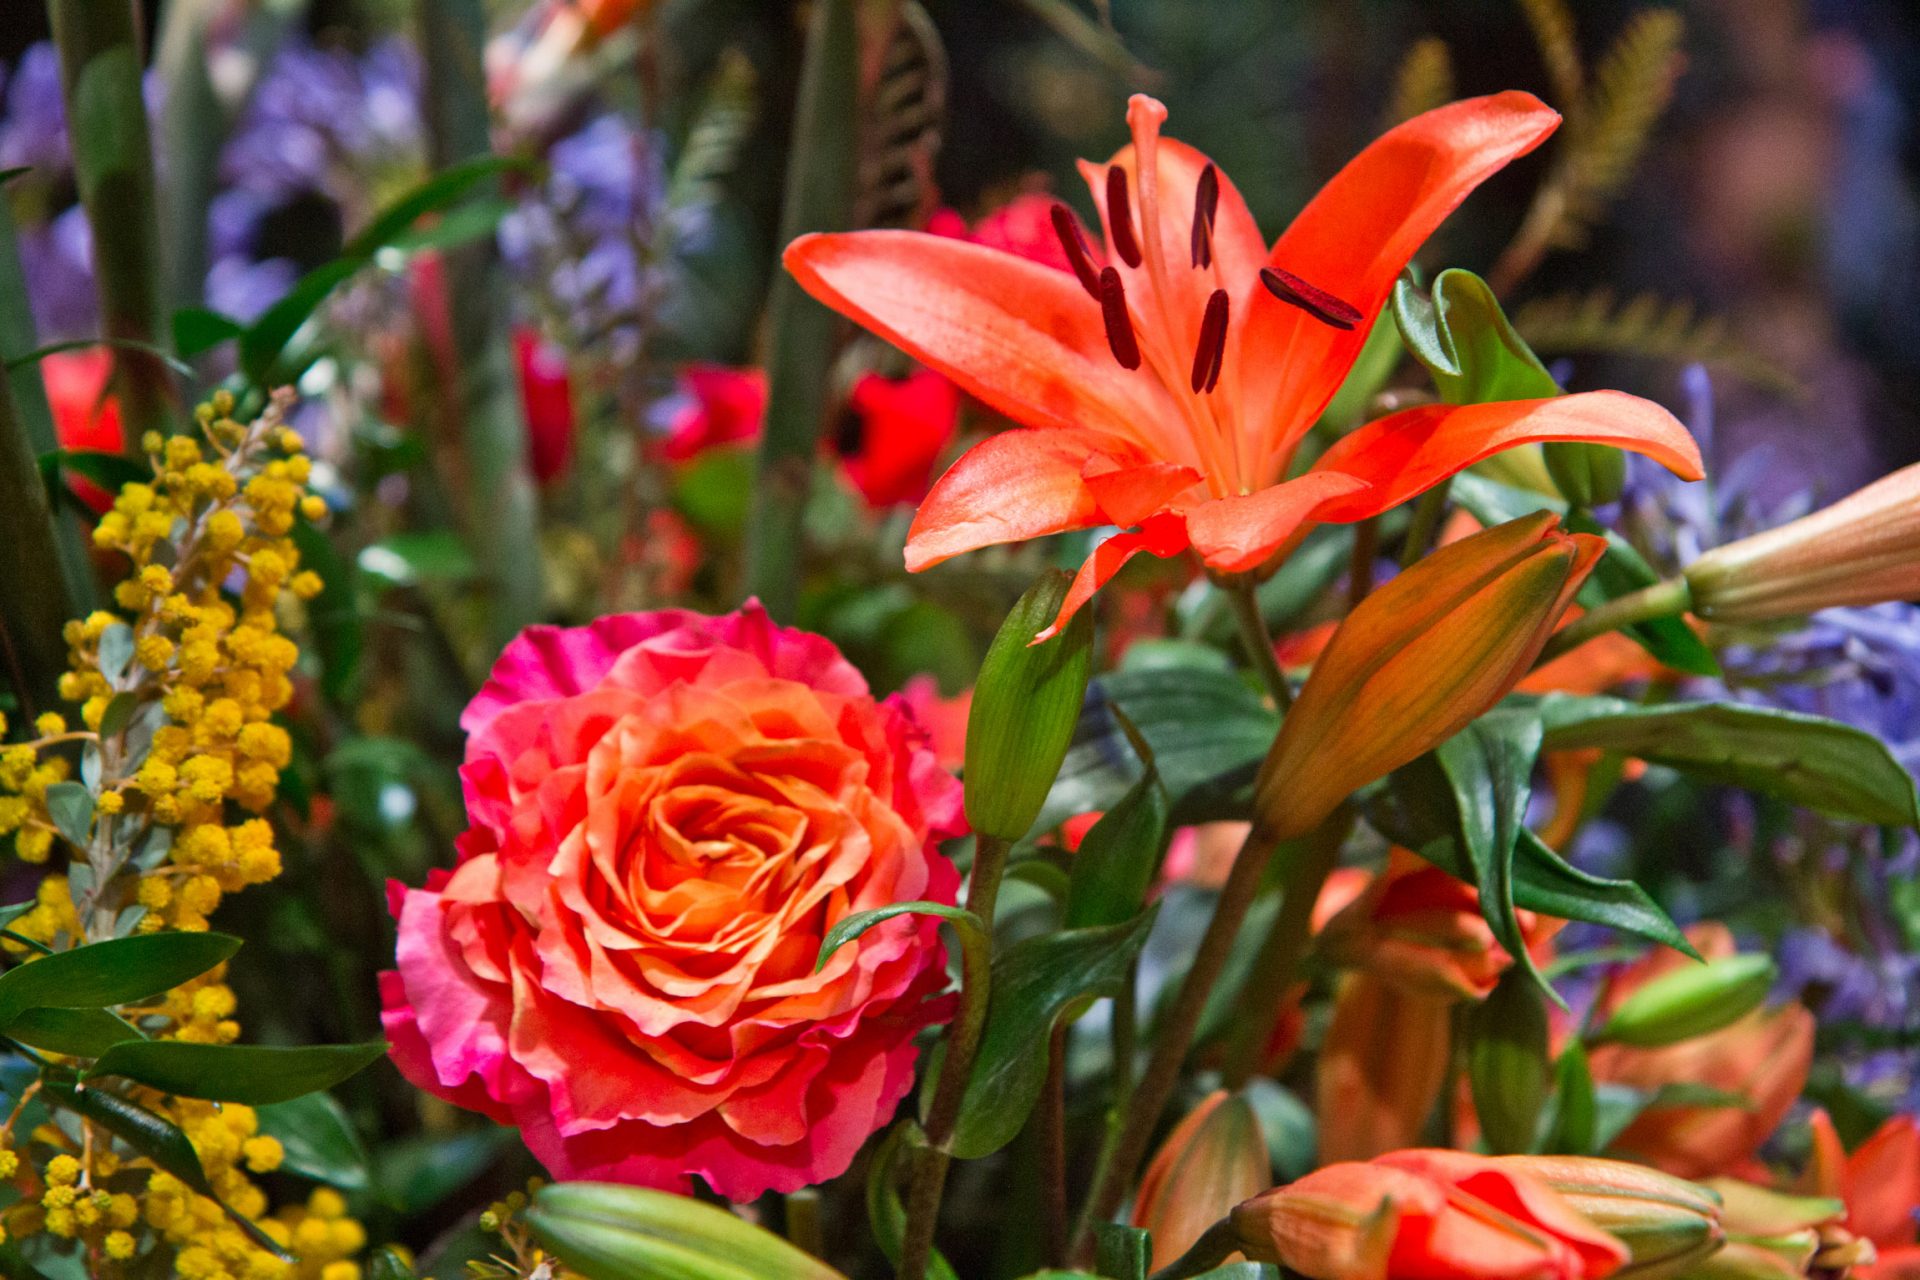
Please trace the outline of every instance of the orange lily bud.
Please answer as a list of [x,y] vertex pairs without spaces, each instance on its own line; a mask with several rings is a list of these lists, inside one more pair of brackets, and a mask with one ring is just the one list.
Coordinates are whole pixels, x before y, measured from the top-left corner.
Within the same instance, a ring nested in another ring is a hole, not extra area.
[[1451,1001],[1398,986],[1373,973],[1364,971],[1349,976],[1341,986],[1317,1063],[1316,1115],[1322,1161],[1365,1160],[1416,1141],[1443,1087],[1451,1046]]
[[1153,1233],[1151,1268],[1158,1271],[1182,1255],[1208,1229],[1240,1203],[1271,1183],[1269,1155],[1256,1116],[1245,1098],[1220,1090],[1208,1096],[1176,1126],[1150,1164],[1142,1181],[1131,1221]]
[[1630,1274],[1637,1280],[1648,1280],[1689,1271],[1692,1264],[1717,1252],[1725,1237],[1719,1196],[1694,1183],[1639,1165],[1616,1160],[1570,1156],[1504,1156],[1493,1158],[1499,1168],[1532,1176],[1559,1194],[1581,1216],[1620,1240],[1631,1252]]
[[1685,576],[1692,593],[1693,611],[1703,617],[1733,622],[1748,622],[1800,615],[1827,607],[1871,604],[1920,596],[1920,463],[1885,476],[1837,503],[1775,529],[1709,550],[1687,568]]
[[1600,538],[1560,531],[1555,515],[1543,512],[1500,525],[1438,550],[1370,595],[1341,623],[1303,688],[1256,783],[1255,812],[1273,836],[1292,837],[1312,830],[1354,790],[1385,775],[1447,739],[1509,691],[1533,663],[1557,620],[1605,547]]
[[[1756,1009],[1732,1024],[1705,1035],[1654,1048],[1605,1043],[1594,1048],[1588,1062],[1596,1082],[1621,1084],[1650,1093],[1675,1082],[1702,1085],[1746,1098],[1748,1106],[1659,1105],[1647,1108],[1615,1139],[1615,1149],[1682,1177],[1704,1177],[1733,1167],[1752,1156],[1782,1120],[1805,1084],[1813,1052],[1814,1020],[1810,1012],[1795,1001],[1770,1009]],[[1694,966],[1694,962],[1674,952],[1655,952],[1614,978],[1601,998],[1601,1014],[1610,1016],[1630,995],[1663,975]],[[1710,961],[1735,955],[1734,942],[1724,926],[1703,923],[1687,931],[1690,942]]]
[[1704,1184],[1721,1198],[1729,1242],[1722,1256],[1714,1259],[1710,1275],[1728,1280],[1768,1280],[1772,1277],[1820,1276],[1823,1280],[1838,1280],[1855,1267],[1866,1267],[1875,1261],[1874,1243],[1853,1233],[1845,1224],[1847,1204],[1836,1198],[1784,1194],[1733,1179],[1717,1178]]
[[1457,1152],[1416,1150],[1396,1152],[1369,1163],[1335,1163],[1239,1205],[1231,1219],[1243,1251],[1252,1260],[1277,1263],[1312,1280],[1421,1280],[1449,1276],[1472,1276],[1479,1280],[1596,1280],[1617,1270],[1629,1257],[1626,1247],[1582,1218],[1548,1187],[1524,1173],[1510,1172],[1485,1158]]

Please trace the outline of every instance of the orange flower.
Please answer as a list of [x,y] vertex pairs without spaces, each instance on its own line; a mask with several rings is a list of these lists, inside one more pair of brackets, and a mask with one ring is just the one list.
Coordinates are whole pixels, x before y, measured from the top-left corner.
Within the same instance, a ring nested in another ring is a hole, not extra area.
[[1444,1086],[1451,1045],[1451,1001],[1393,983],[1376,973],[1362,970],[1345,978],[1334,1001],[1333,1012],[1316,1065],[1316,1113],[1321,1160],[1368,1160],[1417,1140]]
[[1231,1219],[1248,1258],[1278,1263],[1313,1280],[1594,1280],[1616,1271],[1629,1257],[1622,1243],[1587,1222],[1542,1182],[1481,1157],[1448,1150],[1398,1151],[1368,1163],[1335,1163],[1238,1206]]
[[[1646,1109],[1615,1139],[1614,1148],[1681,1177],[1698,1178],[1733,1169],[1749,1159],[1780,1123],[1804,1086],[1812,1058],[1815,1019],[1800,1003],[1792,1002],[1770,1009],[1761,1008],[1717,1031],[1654,1049],[1607,1043],[1593,1049],[1589,1064],[1595,1082],[1620,1084],[1651,1093],[1668,1084],[1702,1085],[1745,1097],[1749,1106],[1658,1105]],[[1677,952],[1657,950],[1609,981],[1600,999],[1601,1016],[1609,1015],[1633,992],[1654,978],[1695,963]],[[1686,931],[1690,941],[1708,961],[1736,953],[1731,933],[1721,924],[1705,922]]]
[[1143,1176],[1132,1217],[1133,1224],[1152,1231],[1151,1269],[1159,1270],[1178,1258],[1210,1227],[1240,1203],[1271,1185],[1271,1166],[1257,1118],[1245,1099],[1218,1089],[1203,1100],[1171,1132]]
[[954,238],[892,230],[804,236],[787,248],[784,262],[806,291],[950,377],[965,390],[1029,429],[993,436],[962,457],[933,488],[910,530],[905,564],[914,571],[980,547],[1106,524],[1125,528],[1089,556],[1064,603],[1056,627],[1139,551],[1170,557],[1192,548],[1212,571],[1233,574],[1266,568],[1315,521],[1362,519],[1391,508],[1494,452],[1532,441],[1588,441],[1642,451],[1687,478],[1700,477],[1699,452],[1681,424],[1651,402],[1612,392],[1488,404],[1420,406],[1370,423],[1338,443],[1307,473],[1287,479],[1298,443],[1343,381],[1403,267],[1434,229],[1484,178],[1541,143],[1560,118],[1529,94],[1512,92],[1453,103],[1401,124],[1358,155],[1311,201],[1270,251],[1235,186],[1195,149],[1159,135],[1166,108],[1138,94],[1127,111],[1134,141],[1104,165],[1082,164],[1105,228],[1105,258],[1092,251],[1065,205],[1053,217],[1071,273]]
[[1878,1262],[1854,1272],[1868,1280],[1905,1280],[1920,1275],[1920,1228],[1915,1215],[1920,1209],[1920,1124],[1913,1115],[1895,1115],[1848,1155],[1826,1111],[1817,1109],[1812,1116],[1813,1157],[1801,1189],[1809,1194],[1836,1197],[1845,1202],[1847,1229],[1872,1242],[1879,1252]]

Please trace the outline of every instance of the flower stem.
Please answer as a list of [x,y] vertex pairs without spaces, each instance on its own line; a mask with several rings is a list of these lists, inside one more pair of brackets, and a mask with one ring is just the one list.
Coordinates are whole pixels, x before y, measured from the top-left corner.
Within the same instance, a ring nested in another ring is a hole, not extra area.
[[825,1244],[821,1217],[820,1194],[816,1188],[803,1188],[785,1196],[785,1224],[787,1237],[796,1247],[816,1258],[825,1258]]
[[949,1148],[985,1024],[989,995],[992,916],[1011,843],[1004,839],[983,835],[977,839],[967,901],[968,909],[980,918],[986,945],[969,945],[963,935],[961,1004],[947,1037],[946,1052],[925,1126],[927,1145],[916,1153],[908,1198],[907,1217],[898,1272],[899,1280],[924,1280],[932,1249],[946,1173],[952,1157]]
[[1403,540],[1400,559],[1401,568],[1407,568],[1424,556],[1430,547],[1438,530],[1449,499],[1451,483],[1451,477],[1424,493],[1417,502],[1411,522]]
[[1261,885],[1280,839],[1257,822],[1241,847],[1186,976],[1166,1014],[1112,1150],[1102,1170],[1076,1232],[1073,1254],[1078,1256],[1091,1236],[1092,1222],[1109,1217],[1117,1210],[1142,1160],[1160,1116],[1173,1093],[1207,1000],[1225,967],[1235,939]]
[[1068,1026],[1064,1020],[1056,1024],[1050,1038],[1048,1074],[1035,1120],[1038,1126],[1040,1173],[1044,1198],[1044,1238],[1047,1265],[1065,1267],[1069,1227],[1066,1180],[1065,1107],[1065,1066]]
[[1233,608],[1243,646],[1253,667],[1283,713],[1292,706],[1292,691],[1275,653],[1274,643],[1259,607],[1253,578],[1239,574],[1224,584],[1227,596]]
[[1370,592],[1373,586],[1374,562],[1378,552],[1379,536],[1379,522],[1377,516],[1360,522],[1354,526],[1354,540],[1351,548],[1348,591],[1348,610],[1358,606]]
[[1188,1250],[1165,1268],[1153,1273],[1149,1280],[1184,1280],[1201,1275],[1216,1268],[1238,1249],[1239,1243],[1230,1218],[1222,1218],[1206,1230]]
[[1536,665],[1549,661],[1604,633],[1622,629],[1639,623],[1684,614],[1691,605],[1691,593],[1685,578],[1676,578],[1655,584],[1608,601],[1580,617],[1551,637],[1543,649]]
[[1263,1051],[1311,938],[1313,910],[1353,822],[1345,805],[1308,837],[1294,865],[1289,869],[1281,909],[1242,990],[1240,1010],[1225,1069],[1226,1088],[1239,1089],[1258,1071]]

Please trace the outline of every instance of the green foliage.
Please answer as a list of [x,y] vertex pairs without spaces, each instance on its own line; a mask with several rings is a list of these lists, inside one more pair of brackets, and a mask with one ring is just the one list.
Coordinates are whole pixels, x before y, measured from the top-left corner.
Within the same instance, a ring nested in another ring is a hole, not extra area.
[[1683,299],[1664,300],[1651,293],[1641,293],[1621,304],[1612,290],[1602,287],[1583,293],[1559,293],[1528,302],[1518,308],[1513,318],[1515,327],[1535,350],[1551,355],[1582,353],[1617,354],[1716,366],[1763,387],[1787,395],[1804,396],[1804,388],[1796,379],[1761,357],[1731,335],[1723,317],[1699,314],[1692,303]]
[[[915,1122],[907,1120],[893,1127],[874,1154],[867,1176],[865,1196],[868,1219],[875,1241],[888,1261],[897,1265],[903,1246],[907,1214],[898,1190],[899,1175],[911,1161],[906,1158],[924,1148],[924,1136]],[[935,1249],[929,1260],[928,1273],[932,1280],[957,1280],[957,1275],[941,1253]]]
[[565,1183],[541,1188],[525,1216],[530,1227],[571,1267],[589,1280],[844,1280],[840,1273],[770,1233],[721,1208],[684,1197],[637,1187],[587,1183]]
[[1465,1019],[1466,1072],[1485,1143],[1493,1154],[1521,1153],[1532,1148],[1548,1089],[1549,1077],[1547,1012],[1539,990],[1521,969],[1508,970],[1487,999],[1469,1008]]
[[1706,1035],[1740,1020],[1764,1001],[1779,973],[1771,958],[1757,953],[1724,957],[1702,965],[1680,969],[1655,978],[1631,993],[1594,1033],[1592,1039],[1645,1047],[1663,1046]]
[[1160,865],[1169,832],[1167,795],[1149,758],[1145,772],[1112,809],[1107,810],[1083,838],[1072,860],[1064,922],[1069,929],[1122,923],[1139,915]]
[[1681,63],[1680,46],[1685,29],[1678,13],[1672,9],[1648,8],[1631,17],[1599,63],[1584,108],[1581,131],[1564,153],[1564,176],[1559,181],[1566,207],[1552,240],[1557,247],[1578,248],[1585,242],[1587,229],[1624,186],[1641,157],[1653,127],[1670,101]]
[[230,957],[240,947],[240,940],[220,933],[176,933],[140,935],[98,942],[43,957],[0,974],[0,1033],[24,1010],[39,1008],[86,1009],[137,1003],[159,995],[198,976]]
[[385,1040],[361,1044],[285,1047],[277,1046],[200,1044],[177,1040],[131,1040],[112,1045],[82,1075],[83,1082],[105,1077],[120,1077],[176,1096],[259,1105],[284,1102],[338,1084],[386,1054]]
[[364,1191],[370,1184],[370,1157],[362,1139],[340,1104],[327,1092],[312,1092],[300,1097],[256,1108],[261,1133],[279,1140],[283,1148],[282,1170],[332,1185],[344,1191]]
[[977,915],[963,908],[928,901],[910,901],[854,913],[839,920],[822,939],[815,967],[816,972],[824,968],[834,952],[878,924],[905,914],[929,915],[953,924],[965,947],[982,948],[988,945],[985,927]]

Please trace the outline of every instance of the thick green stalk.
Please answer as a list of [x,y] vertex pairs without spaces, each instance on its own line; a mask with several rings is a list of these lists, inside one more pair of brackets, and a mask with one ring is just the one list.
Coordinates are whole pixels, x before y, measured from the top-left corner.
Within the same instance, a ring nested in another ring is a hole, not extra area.
[[1254,582],[1250,576],[1239,575],[1224,583],[1224,590],[1232,607],[1246,655],[1277,706],[1283,713],[1291,708],[1293,697],[1289,682],[1279,664],[1273,640],[1260,610]]
[[[90,225],[95,278],[104,336],[159,348],[171,346],[163,324],[158,220],[148,118],[142,91],[142,69],[137,0],[49,0],[49,14],[61,58],[65,105],[79,195]],[[114,349],[114,376],[129,456],[139,458],[142,433],[166,428],[176,397],[167,363],[154,353],[122,346]]]
[[1690,587],[1683,577],[1655,584],[1605,602],[1583,615],[1554,635],[1542,650],[1538,663],[1545,663],[1604,633],[1625,628],[1639,623],[1684,614],[1692,604]]
[[[52,558],[35,562],[34,588],[38,593],[56,596],[58,605],[69,616],[78,616],[93,609],[99,595],[77,512],[54,510],[51,514]],[[39,348],[10,207],[0,192],[0,361],[15,359]],[[10,392],[11,414],[30,459],[58,449],[53,417],[38,362],[30,362],[8,369],[5,381]],[[22,529],[35,508],[10,502],[0,512],[0,539],[33,541],[38,535]],[[42,511],[50,504],[37,475],[35,488]],[[57,576],[47,572],[47,565],[57,566]]]
[[24,711],[46,711],[58,705],[56,682],[65,665],[66,649],[61,630],[73,609],[58,568],[60,557],[55,540],[55,527],[33,449],[11,388],[0,383],[0,678],[12,685]]
[[208,264],[208,206],[215,192],[220,151],[227,134],[227,121],[208,72],[206,35],[209,21],[221,6],[220,0],[173,0],[162,9],[155,65],[164,86],[159,128],[168,166],[167,180],[159,194],[166,261],[165,302],[169,311],[201,305]]
[[[834,313],[807,296],[784,270],[777,270],[769,298],[768,396],[765,429],[760,443],[748,551],[747,586],[777,619],[792,620],[798,600],[803,518],[829,394],[832,354],[839,323]],[[799,92],[779,237],[781,249],[803,233],[846,229],[852,223],[859,125],[858,30],[855,0],[815,0]]]
[[[453,338],[452,407],[456,415],[453,446],[440,450],[446,488],[458,497],[466,538],[492,577],[491,639],[501,645],[544,614],[544,593],[536,495],[526,462],[526,433],[511,351],[497,249],[490,238],[445,251],[447,298]],[[491,153],[490,127],[481,58],[486,20],[481,0],[420,0],[417,9],[421,47],[435,51],[426,61],[426,107],[431,160],[437,169]]]

